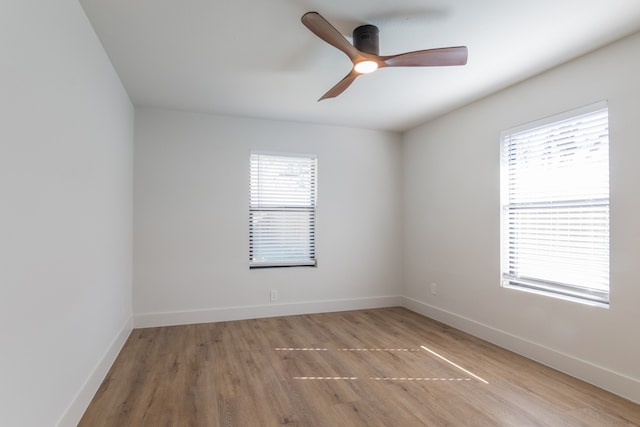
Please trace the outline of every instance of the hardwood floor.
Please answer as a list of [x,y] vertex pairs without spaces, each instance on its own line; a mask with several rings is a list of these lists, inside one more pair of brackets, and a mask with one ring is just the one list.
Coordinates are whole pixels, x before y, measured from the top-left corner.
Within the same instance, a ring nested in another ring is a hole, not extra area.
[[590,385],[402,308],[390,308],[134,330],[80,422],[82,426],[398,426],[640,426],[640,406]]

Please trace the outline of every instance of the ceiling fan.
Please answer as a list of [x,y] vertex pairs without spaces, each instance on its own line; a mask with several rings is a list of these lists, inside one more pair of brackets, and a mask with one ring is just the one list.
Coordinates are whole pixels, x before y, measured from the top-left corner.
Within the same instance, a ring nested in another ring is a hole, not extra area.
[[442,66],[465,65],[467,61],[468,51],[467,46],[461,46],[414,51],[388,56],[379,56],[379,41],[378,37],[379,31],[375,25],[365,25],[357,27],[353,32],[353,45],[335,28],[317,12],[308,12],[302,16],[301,21],[306,27],[321,39],[345,53],[353,63],[353,69],[339,82],[319,99],[319,101],[338,96],[353,83],[358,76],[376,71],[378,68],[408,66]]

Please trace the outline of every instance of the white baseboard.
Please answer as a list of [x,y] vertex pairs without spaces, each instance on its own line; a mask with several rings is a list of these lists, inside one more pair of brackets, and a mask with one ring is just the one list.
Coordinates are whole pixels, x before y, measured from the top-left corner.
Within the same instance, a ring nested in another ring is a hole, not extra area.
[[133,317],[129,317],[102,357],[77,394],[65,412],[57,423],[57,427],[76,427],[84,413],[124,345],[133,328]]
[[618,395],[636,403],[640,403],[640,381],[589,362],[522,338],[462,316],[430,305],[408,297],[401,297],[403,307],[456,328],[487,341],[548,366]]
[[403,298],[399,296],[382,296],[374,297],[349,299],[262,305],[258,306],[247,306],[216,308],[202,310],[171,312],[134,314],[134,328],[141,328],[228,321],[294,315],[342,311],[400,306]]

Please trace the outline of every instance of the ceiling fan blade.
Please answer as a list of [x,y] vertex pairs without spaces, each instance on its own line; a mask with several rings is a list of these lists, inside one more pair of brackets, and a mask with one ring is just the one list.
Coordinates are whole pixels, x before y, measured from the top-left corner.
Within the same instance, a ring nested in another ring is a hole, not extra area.
[[329,22],[316,12],[308,12],[302,16],[301,21],[306,27],[324,41],[342,51],[353,61],[354,61],[361,56],[360,52],[334,27]]
[[466,65],[468,56],[468,50],[466,46],[458,46],[456,47],[440,48],[415,51],[389,56],[384,56],[380,57],[384,64],[383,66],[443,66]]
[[360,74],[354,70],[353,70],[348,74],[339,82],[320,98],[318,101],[321,101],[325,99],[337,97],[339,95],[350,86],[353,82]]

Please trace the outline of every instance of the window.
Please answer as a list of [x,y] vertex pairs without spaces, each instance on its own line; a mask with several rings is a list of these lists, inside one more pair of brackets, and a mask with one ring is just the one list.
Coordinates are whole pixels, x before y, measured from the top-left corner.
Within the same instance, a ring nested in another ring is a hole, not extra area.
[[609,162],[608,109],[606,103],[601,103],[502,132],[501,138],[501,274],[503,286],[520,289],[597,305],[609,306]]
[[315,155],[279,154],[251,152],[250,159],[249,258],[250,268],[267,267],[316,266],[315,248],[315,235],[317,188],[316,182],[317,170],[317,160]]

